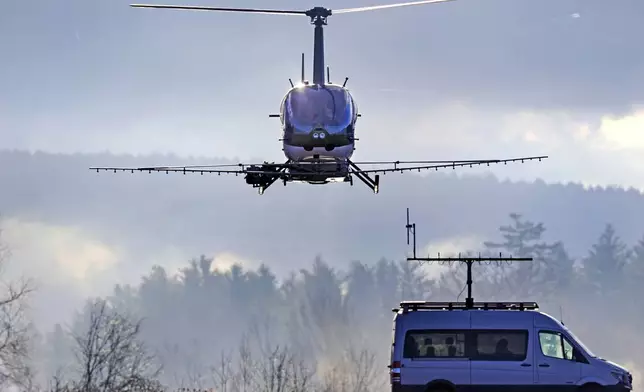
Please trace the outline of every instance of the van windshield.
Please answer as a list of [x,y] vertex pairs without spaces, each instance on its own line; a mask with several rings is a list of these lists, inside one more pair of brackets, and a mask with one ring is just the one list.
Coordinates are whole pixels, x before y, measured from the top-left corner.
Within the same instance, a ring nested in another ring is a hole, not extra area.
[[583,343],[571,330],[564,326],[563,327],[563,328],[572,339],[589,355],[594,358],[596,358],[596,355],[585,345]]

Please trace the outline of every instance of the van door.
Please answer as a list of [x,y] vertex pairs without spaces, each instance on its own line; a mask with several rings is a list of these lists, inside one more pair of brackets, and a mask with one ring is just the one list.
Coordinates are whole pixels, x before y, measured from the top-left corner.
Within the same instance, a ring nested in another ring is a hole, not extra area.
[[408,387],[422,387],[439,380],[448,382],[458,387],[467,387],[470,383],[470,362],[466,355],[466,339],[468,331],[464,329],[414,329],[407,332],[405,346],[403,353],[401,371],[401,384]]
[[473,329],[471,333],[471,382],[474,391],[478,387],[483,387],[487,390],[503,390],[509,388],[520,390],[525,387],[530,388],[535,385],[533,346],[529,342],[529,330],[513,329],[477,329]]
[[534,348],[530,343],[533,326],[531,314],[527,312],[507,317],[494,311],[473,312],[471,319],[471,343],[470,347],[472,391],[479,389],[489,391],[532,389],[535,384]]
[[574,347],[571,343],[562,333],[558,331],[540,328],[534,328],[537,335],[535,347],[537,366],[537,377],[539,385],[566,386],[574,386],[581,377],[581,363],[577,362],[574,356]]

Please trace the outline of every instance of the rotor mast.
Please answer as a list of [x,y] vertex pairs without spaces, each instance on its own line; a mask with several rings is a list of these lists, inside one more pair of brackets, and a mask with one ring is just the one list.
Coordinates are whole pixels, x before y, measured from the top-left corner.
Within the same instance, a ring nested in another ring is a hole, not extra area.
[[324,33],[323,28],[327,23],[327,18],[332,15],[332,10],[322,7],[316,7],[306,11],[306,15],[310,17],[311,22],[314,26],[314,42],[313,65],[313,84],[320,85],[325,85],[325,64]]
[[[324,7],[315,7],[305,11],[301,10],[263,9],[198,6],[176,5],[138,4],[131,4],[130,7],[143,8],[158,8],[209,11],[240,12],[249,13],[292,15],[305,15],[309,17],[314,26],[313,83],[321,86],[326,84],[325,79],[324,39],[323,28],[327,23],[327,18],[332,15],[332,11]],[[350,13],[393,8],[424,4],[448,2],[453,0],[419,0],[408,2],[364,7],[340,9],[336,10],[336,14]]]

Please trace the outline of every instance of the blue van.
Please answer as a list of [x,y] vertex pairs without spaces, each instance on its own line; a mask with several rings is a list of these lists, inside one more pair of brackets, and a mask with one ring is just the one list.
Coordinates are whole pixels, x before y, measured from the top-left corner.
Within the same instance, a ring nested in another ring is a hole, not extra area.
[[632,390],[632,375],[628,370],[614,363],[598,357],[589,350],[572,332],[556,319],[539,311],[537,303],[514,303],[510,302],[466,304],[462,303],[411,301],[405,301],[396,309],[393,324],[393,342],[391,351],[390,379],[392,392],[477,392],[534,391],[623,392]]

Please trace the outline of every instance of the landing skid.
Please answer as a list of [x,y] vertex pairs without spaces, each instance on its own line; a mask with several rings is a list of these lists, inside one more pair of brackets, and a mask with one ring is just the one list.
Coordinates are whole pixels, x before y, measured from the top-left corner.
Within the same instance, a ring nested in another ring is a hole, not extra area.
[[[373,179],[366,173],[363,172],[355,163],[348,159],[347,160],[349,166],[353,169],[353,173],[375,193],[376,195],[379,191],[379,176],[380,175],[376,174]],[[353,184],[352,178],[350,182],[352,186]]]

